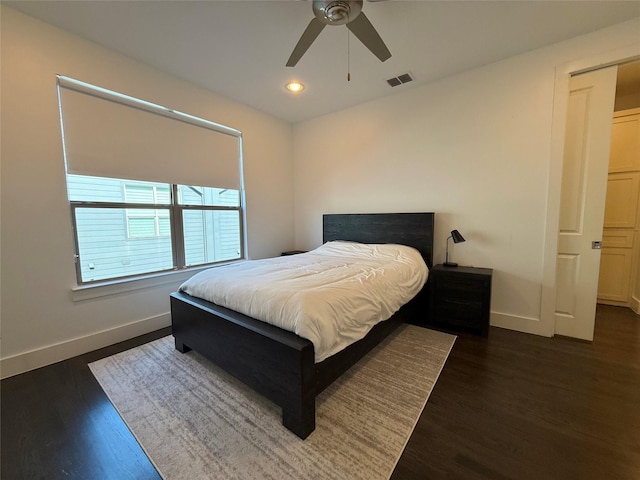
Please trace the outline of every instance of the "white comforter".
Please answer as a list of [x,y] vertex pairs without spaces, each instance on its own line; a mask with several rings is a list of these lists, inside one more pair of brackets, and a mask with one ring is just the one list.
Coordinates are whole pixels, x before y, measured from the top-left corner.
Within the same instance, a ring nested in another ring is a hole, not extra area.
[[361,338],[376,324],[388,318],[418,293],[427,281],[428,269],[419,252],[411,247],[391,244],[379,245],[344,242],[327,242],[317,249],[303,254],[250,261],[212,268],[197,274],[181,285],[180,290],[192,296],[201,298],[293,332],[314,344],[316,362],[320,362]]

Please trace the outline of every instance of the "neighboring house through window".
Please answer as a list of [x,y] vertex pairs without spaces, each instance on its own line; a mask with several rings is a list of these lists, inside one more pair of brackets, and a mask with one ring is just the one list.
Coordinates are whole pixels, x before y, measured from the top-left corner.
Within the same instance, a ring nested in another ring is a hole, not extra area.
[[[126,209],[127,231],[128,238],[138,238],[170,236],[170,224],[169,211],[165,209]],[[137,203],[170,204],[170,190],[169,186],[157,185],[124,184],[124,188],[125,202]]]

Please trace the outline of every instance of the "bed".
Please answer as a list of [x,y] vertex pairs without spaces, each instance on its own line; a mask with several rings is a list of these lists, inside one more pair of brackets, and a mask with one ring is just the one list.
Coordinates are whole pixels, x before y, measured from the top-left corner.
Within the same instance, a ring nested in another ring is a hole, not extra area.
[[[424,289],[390,318],[375,325],[365,337],[320,362],[315,362],[314,343],[289,331],[183,292],[171,293],[172,332],[177,350],[184,353],[192,349],[281,407],[284,426],[304,440],[315,428],[315,397],[404,322],[409,321],[426,311],[427,289]],[[432,263],[434,213],[386,213],[382,214],[339,214],[323,216],[323,243],[341,240],[371,244],[396,243],[413,247],[419,251],[429,268]]]

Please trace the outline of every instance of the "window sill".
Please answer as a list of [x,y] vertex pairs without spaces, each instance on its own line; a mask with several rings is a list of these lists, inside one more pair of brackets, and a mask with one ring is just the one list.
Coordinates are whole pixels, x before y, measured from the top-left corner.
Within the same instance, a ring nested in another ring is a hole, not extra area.
[[216,267],[211,265],[189,268],[188,269],[152,274],[135,278],[101,282],[88,285],[83,285],[72,288],[71,293],[72,301],[77,302],[131,292],[138,290],[173,284],[177,290],[179,285],[197,273],[204,270]]

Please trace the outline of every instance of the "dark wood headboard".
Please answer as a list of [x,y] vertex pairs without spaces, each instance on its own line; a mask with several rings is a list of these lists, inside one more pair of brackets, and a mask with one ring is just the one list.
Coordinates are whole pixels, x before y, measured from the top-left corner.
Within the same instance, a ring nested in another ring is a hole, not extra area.
[[323,214],[323,242],[339,240],[376,244],[391,243],[406,245],[416,248],[422,255],[430,269],[433,263],[434,213],[375,213],[371,214]]

